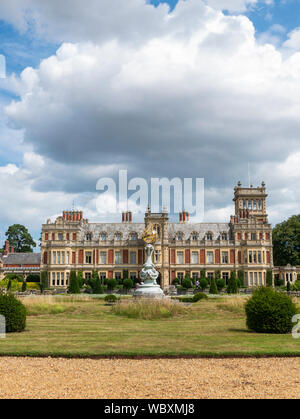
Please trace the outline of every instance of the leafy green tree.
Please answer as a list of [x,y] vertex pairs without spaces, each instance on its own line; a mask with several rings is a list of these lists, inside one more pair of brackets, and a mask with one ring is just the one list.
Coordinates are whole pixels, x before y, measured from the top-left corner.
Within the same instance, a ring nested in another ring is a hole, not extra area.
[[203,277],[203,278],[200,279],[200,287],[203,292],[208,286],[208,282],[207,279]]
[[78,271],[77,276],[78,283],[80,288],[82,288],[85,282],[84,275],[83,277],[83,273],[82,271]]
[[219,279],[218,278],[216,284],[219,292],[220,292],[224,289],[226,284],[224,279],[222,278]]
[[288,264],[295,266],[300,265],[300,214],[291,217],[287,220],[275,226],[273,230],[274,261],[274,266],[285,266]]
[[192,284],[192,283],[191,279],[185,278],[182,281],[182,287],[186,289],[191,288]]
[[75,271],[71,271],[70,276],[70,284],[68,288],[68,292],[71,294],[80,294],[80,289],[76,273]]
[[109,290],[114,290],[116,288],[117,284],[117,283],[116,279],[112,278],[107,280],[107,285]]
[[271,270],[268,270],[267,273],[266,280],[266,284],[268,287],[272,287],[273,285],[273,275]]
[[11,292],[12,284],[12,279],[9,279],[8,281],[7,288],[7,292]]
[[218,294],[218,289],[216,283],[215,278],[213,278],[212,277],[211,282],[209,293],[212,294]]
[[23,253],[29,252],[33,252],[33,248],[35,248],[36,244],[32,237],[28,231],[27,228],[22,225],[18,224],[17,224],[10,226],[5,234],[10,243],[10,245],[14,247],[14,251],[18,253],[25,252]]
[[227,293],[232,294],[237,294],[238,292],[238,287],[236,275],[234,271],[232,271],[230,277],[228,281],[227,292]]
[[26,280],[24,279],[22,283],[22,292],[26,292],[27,286]]
[[124,288],[127,292],[133,288],[134,284],[132,280],[130,279],[125,279],[123,282],[123,284]]
[[217,270],[215,273],[215,277],[216,281],[219,279],[221,279],[221,274],[220,270]]
[[238,284],[239,288],[245,287],[244,286],[244,271],[240,270],[238,272]]
[[41,274],[40,289],[42,294],[44,291],[44,290],[48,288],[48,281],[47,272],[45,271],[44,270]]
[[103,294],[104,292],[99,275],[98,278],[93,282],[93,286],[92,288],[93,294]]

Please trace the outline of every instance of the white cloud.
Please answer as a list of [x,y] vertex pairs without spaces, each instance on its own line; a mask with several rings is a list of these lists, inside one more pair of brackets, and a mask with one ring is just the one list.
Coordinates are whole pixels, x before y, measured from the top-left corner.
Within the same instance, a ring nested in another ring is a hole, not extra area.
[[[240,179],[245,183],[248,162],[254,167],[258,183],[264,178],[270,186],[272,195],[272,214],[277,217],[279,204],[281,218],[288,215],[291,207],[288,201],[285,207],[276,191],[283,191],[283,182],[290,179],[291,175],[285,167],[300,150],[300,54],[291,54],[286,60],[275,46],[256,41],[253,24],[245,16],[227,16],[197,0],[182,1],[170,15],[166,6],[156,9],[138,0],[130,0],[124,9],[120,0],[103,1],[101,10],[96,9],[96,3],[92,0],[87,14],[102,15],[99,25],[94,27],[90,16],[77,16],[82,2],[75,2],[72,11],[76,16],[63,31],[63,16],[71,12],[68,2],[62,3],[60,10],[54,2],[40,2],[34,13],[46,13],[38,21],[48,23],[39,29],[53,35],[56,28],[58,36],[78,43],[64,42],[55,55],[43,61],[38,69],[27,68],[18,79],[8,80],[21,99],[11,103],[6,111],[14,127],[24,130],[24,146],[28,147],[22,168],[12,175],[14,179],[21,174],[27,192],[31,191],[44,202],[48,192],[52,201],[47,213],[54,214],[76,194],[80,196],[89,191],[91,195],[86,200],[88,210],[95,215],[94,188],[98,177],[116,175],[119,168],[128,168],[130,176],[205,177],[209,194],[208,218],[223,221],[228,220],[232,195],[228,188]],[[232,8],[244,7],[245,2],[230,2]],[[70,27],[80,18],[80,24],[77,32]],[[27,5],[38,5],[33,0],[23,0]],[[282,30],[273,26],[271,33],[278,34]],[[27,26],[17,14],[16,23]],[[276,169],[282,176],[272,178]],[[24,196],[23,208],[30,204]],[[36,209],[44,214],[43,204]],[[52,12],[56,19],[48,19]],[[117,3],[121,5],[120,9],[114,8]],[[28,174],[30,167],[36,168]]]
[[283,44],[284,47],[299,51],[300,49],[300,27],[295,29],[288,34],[288,38]]

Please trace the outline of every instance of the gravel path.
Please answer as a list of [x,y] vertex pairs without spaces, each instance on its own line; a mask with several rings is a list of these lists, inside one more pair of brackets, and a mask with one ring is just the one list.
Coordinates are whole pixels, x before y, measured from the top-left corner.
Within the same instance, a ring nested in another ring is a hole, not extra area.
[[300,358],[244,359],[181,359],[141,360],[92,360],[36,358],[0,358],[0,398],[165,398],[300,398]]

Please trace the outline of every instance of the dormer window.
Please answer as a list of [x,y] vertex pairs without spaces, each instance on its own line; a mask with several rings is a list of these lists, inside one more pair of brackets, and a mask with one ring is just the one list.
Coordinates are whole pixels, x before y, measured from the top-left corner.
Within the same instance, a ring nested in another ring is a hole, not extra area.
[[92,241],[92,233],[87,233],[86,236],[86,241],[90,241],[88,242]]
[[222,241],[227,241],[227,233],[222,233],[221,237]]
[[197,241],[198,239],[198,234],[196,233],[192,233],[192,239],[193,241]]
[[213,240],[213,236],[212,233],[208,232],[210,233],[207,233],[206,238],[208,241],[212,241]]
[[137,241],[138,238],[137,233],[132,233],[130,236],[130,240],[133,241]]
[[106,241],[107,240],[107,236],[106,233],[101,233],[100,238],[101,241]]
[[183,241],[183,234],[182,233],[178,233],[177,236],[177,240],[179,241]]
[[116,233],[115,238],[116,241],[121,241],[122,237],[121,233]]

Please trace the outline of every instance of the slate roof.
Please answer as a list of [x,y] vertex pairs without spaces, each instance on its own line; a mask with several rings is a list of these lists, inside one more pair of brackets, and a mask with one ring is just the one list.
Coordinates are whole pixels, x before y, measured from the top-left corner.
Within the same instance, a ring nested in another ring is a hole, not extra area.
[[[121,233],[124,240],[129,239],[130,233],[137,233],[139,239],[141,239],[142,233],[145,228],[145,223],[90,223],[82,226],[80,239],[83,241],[87,233],[92,233],[94,240],[98,240],[101,233],[107,233],[107,240],[113,240],[116,233]],[[174,239],[179,232],[183,233],[183,239],[189,239],[192,233],[196,232],[198,235],[200,240],[204,239],[205,235],[209,232],[213,234],[213,239],[216,240],[223,233],[230,234],[230,224],[228,223],[180,223],[168,223],[169,240]]]
[[40,265],[41,259],[41,253],[14,253],[6,256],[2,256],[2,261],[4,265]]

